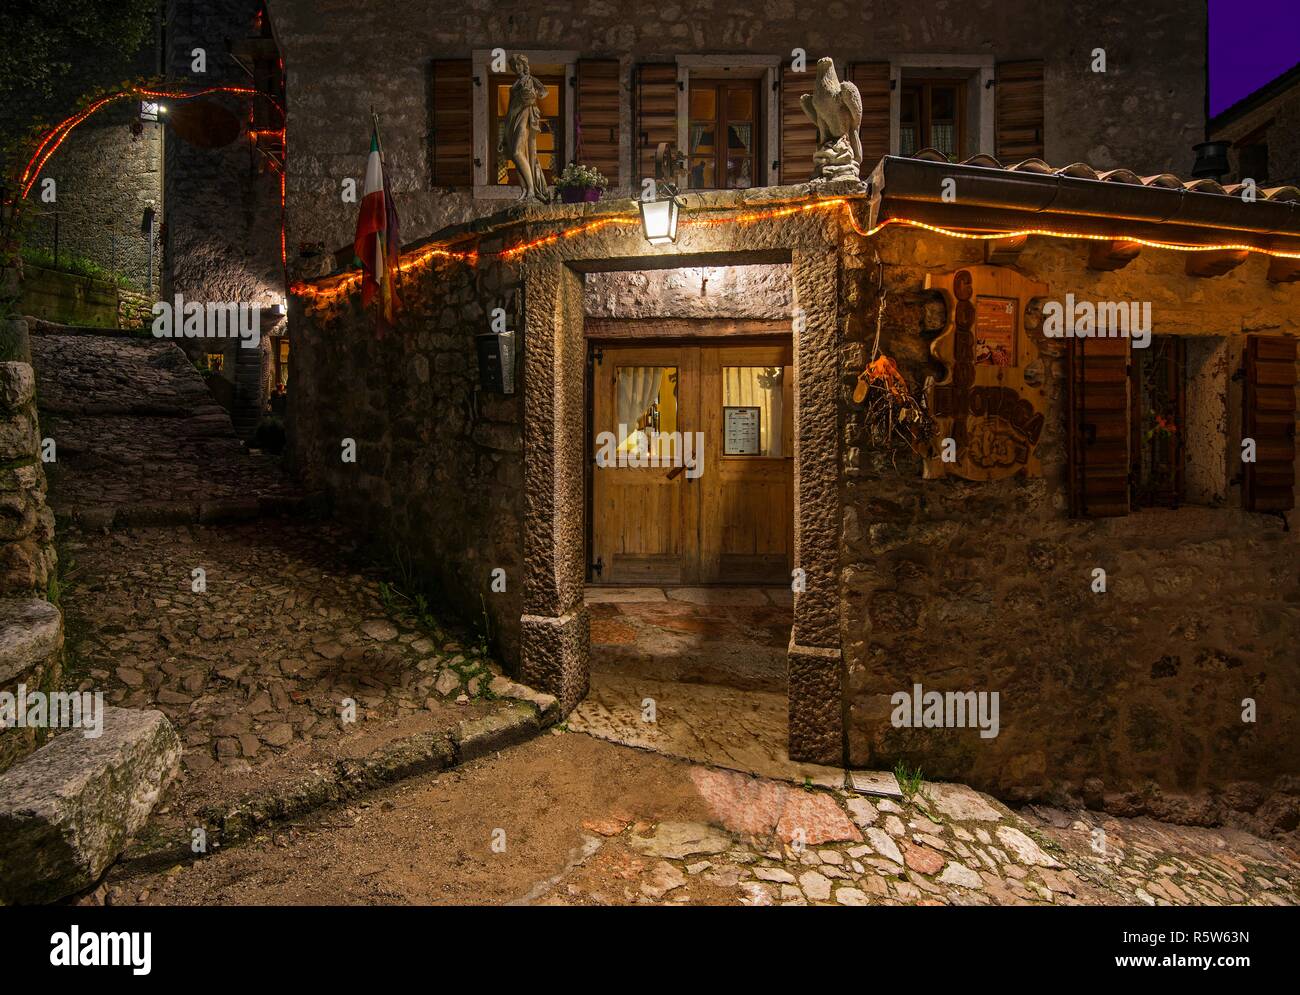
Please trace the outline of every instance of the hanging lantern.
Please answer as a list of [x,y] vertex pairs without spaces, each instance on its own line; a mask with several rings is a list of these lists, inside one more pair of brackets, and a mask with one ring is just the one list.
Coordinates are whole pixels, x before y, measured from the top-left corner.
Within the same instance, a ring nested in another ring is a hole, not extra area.
[[654,198],[649,200],[643,198],[639,204],[644,236],[651,245],[675,243],[677,235],[679,214],[682,203],[675,183],[664,180],[663,175],[666,167],[673,168],[681,154],[669,149],[668,143],[659,143],[655,156],[656,172]]

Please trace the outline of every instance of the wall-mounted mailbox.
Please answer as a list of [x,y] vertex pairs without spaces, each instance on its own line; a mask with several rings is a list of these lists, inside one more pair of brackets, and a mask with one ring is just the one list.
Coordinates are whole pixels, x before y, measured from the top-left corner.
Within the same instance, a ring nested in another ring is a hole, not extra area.
[[515,392],[515,333],[511,331],[498,333],[490,332],[477,335],[476,342],[478,355],[480,386],[486,392],[513,396]]

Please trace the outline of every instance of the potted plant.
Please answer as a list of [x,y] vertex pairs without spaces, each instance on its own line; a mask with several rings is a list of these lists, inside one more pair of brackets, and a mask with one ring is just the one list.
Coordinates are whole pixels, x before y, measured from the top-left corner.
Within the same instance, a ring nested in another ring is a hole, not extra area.
[[603,191],[608,188],[608,181],[597,169],[571,161],[564,169],[556,184],[561,200],[565,203],[595,202],[599,200]]

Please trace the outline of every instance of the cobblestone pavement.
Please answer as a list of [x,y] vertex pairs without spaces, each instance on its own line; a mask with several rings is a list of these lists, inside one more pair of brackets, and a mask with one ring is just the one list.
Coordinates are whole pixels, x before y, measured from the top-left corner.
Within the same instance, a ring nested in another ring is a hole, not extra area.
[[[72,586],[63,599],[72,673],[83,690],[103,690],[109,704],[162,710],[177,728],[185,747],[183,781],[163,808],[191,812],[286,779],[336,757],[368,754],[395,739],[449,728],[469,717],[486,715],[495,705],[486,696],[515,687],[461,636],[420,625],[395,595],[386,598],[374,571],[352,567],[354,550],[342,531],[326,524],[296,525],[266,520],[221,527],[198,526],[71,534],[63,554],[73,559]],[[355,702],[355,722],[342,712],[348,700]],[[194,570],[203,570],[203,590],[195,591]]]
[[1293,849],[1239,832],[1178,827],[1087,812],[1014,811],[961,785],[925,784],[917,797],[899,801],[757,778],[619,746],[557,729],[547,735],[440,775],[415,778],[371,794],[363,802],[323,809],[236,848],[166,870],[115,875],[89,902],[169,904],[262,903],[389,904],[422,903],[836,905],[1109,904],[1295,905],[1300,897],[1300,855]]
[[56,460],[46,464],[51,506],[60,522],[75,520],[88,527],[142,523],[183,522],[229,517],[254,517],[258,512],[292,510],[303,502],[299,489],[280,472],[277,457],[248,451],[236,437],[229,416],[214,399],[181,349],[168,342],[115,335],[57,334],[58,326],[44,325],[44,332],[31,337],[42,432],[56,443]]

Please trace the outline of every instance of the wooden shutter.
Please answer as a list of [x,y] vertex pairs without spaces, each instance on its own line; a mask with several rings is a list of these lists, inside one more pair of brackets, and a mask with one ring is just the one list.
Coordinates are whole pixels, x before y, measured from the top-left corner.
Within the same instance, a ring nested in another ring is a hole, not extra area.
[[798,73],[785,64],[782,68],[780,92],[780,154],[779,183],[784,185],[808,182],[812,175],[814,154],[817,150],[817,128],[803,111],[799,98],[813,91],[817,75],[814,68]]
[[1244,501],[1247,510],[1262,512],[1286,511],[1295,507],[1297,340],[1291,337],[1250,335],[1246,343],[1246,376],[1244,392],[1244,435],[1256,442],[1256,462],[1243,464]]
[[1044,64],[1042,60],[999,63],[996,67],[995,100],[996,130],[996,157],[1007,166],[1031,158],[1043,158],[1044,152]]
[[864,181],[881,158],[890,153],[890,64],[885,63],[861,63],[850,65],[848,69],[848,78],[858,87],[862,99],[863,111],[860,133],[863,157],[861,174]]
[[583,59],[577,62],[575,123],[576,143],[575,157],[578,162],[598,169],[614,187],[621,184],[619,135],[620,129],[620,76],[618,60]]
[[1127,515],[1129,508],[1129,426],[1128,377],[1129,339],[1119,338],[1071,338],[1069,356],[1069,451],[1071,514],[1076,516],[1109,517]]
[[432,130],[432,181],[434,186],[472,186],[474,181],[473,136],[472,66],[470,60],[435,60],[432,64],[433,125]]
[[678,94],[677,68],[675,64],[645,64],[637,67],[635,91],[636,99],[636,174],[633,178],[634,185],[638,185],[645,177],[655,177],[655,154],[659,142],[667,142],[674,146],[678,144],[678,128],[677,124]]

